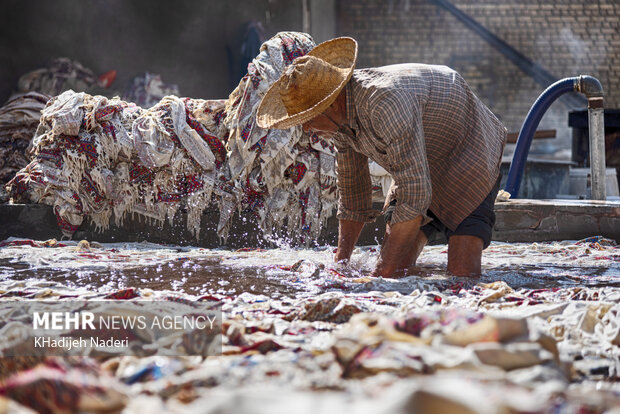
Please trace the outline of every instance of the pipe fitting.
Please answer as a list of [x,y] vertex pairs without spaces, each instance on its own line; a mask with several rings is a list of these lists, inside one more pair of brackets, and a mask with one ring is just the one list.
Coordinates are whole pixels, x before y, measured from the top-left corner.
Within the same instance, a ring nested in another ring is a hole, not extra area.
[[587,75],[579,75],[578,80],[577,91],[583,93],[588,99],[596,97],[604,97],[603,88],[599,80],[591,76]]
[[603,88],[599,80],[591,76],[587,75],[582,75],[578,77],[578,81],[575,86],[576,86],[575,90],[585,95],[588,100],[588,107],[593,109],[602,108],[604,107],[604,97]]

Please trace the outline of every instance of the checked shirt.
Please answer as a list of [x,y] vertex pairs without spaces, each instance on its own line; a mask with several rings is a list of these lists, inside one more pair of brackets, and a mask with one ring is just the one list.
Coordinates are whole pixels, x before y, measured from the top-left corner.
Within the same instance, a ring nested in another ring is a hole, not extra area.
[[392,175],[392,185],[386,199],[386,206],[393,199],[398,200],[392,216],[393,224],[423,216],[423,225],[431,220],[426,216],[429,209],[449,228],[454,230],[488,195],[498,178],[502,153],[506,142],[506,128],[474,94],[460,75],[449,67],[418,64],[402,64],[375,68],[357,69],[345,88],[347,117],[346,132],[336,133],[333,137],[337,150],[337,168],[339,199],[338,218],[363,222],[371,221],[380,213],[372,208],[371,183],[367,158],[374,160]]

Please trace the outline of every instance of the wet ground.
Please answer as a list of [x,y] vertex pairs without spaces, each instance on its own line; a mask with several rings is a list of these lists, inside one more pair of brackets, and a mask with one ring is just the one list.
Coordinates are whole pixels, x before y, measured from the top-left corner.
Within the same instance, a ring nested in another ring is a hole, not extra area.
[[[100,244],[95,242],[85,247],[75,242],[64,242],[65,247],[6,246],[0,253],[0,282],[21,281],[31,284],[39,281],[54,282],[70,288],[109,291],[138,286],[155,290],[169,290],[195,295],[218,294],[234,297],[245,292],[275,298],[283,296],[302,297],[332,290],[337,282],[336,290],[362,291],[359,279],[367,278],[376,261],[377,247],[360,247],[353,253],[351,266],[340,266],[333,263],[333,246],[311,249],[244,249],[235,251],[159,245],[144,243]],[[597,250],[584,243],[580,245],[574,242],[552,243],[494,243],[484,252],[482,277],[473,278],[452,278],[445,272],[447,254],[443,245],[426,247],[418,262],[418,266],[405,279],[391,280],[368,279],[363,285],[370,288],[409,294],[421,282],[439,287],[456,283],[471,285],[503,280],[514,289],[535,289],[561,287],[620,287],[620,256],[615,248]]]
[[[483,254],[483,276],[476,278],[454,278],[445,273],[446,245],[428,246],[419,259],[419,267],[402,279],[369,278],[378,254],[376,246],[356,248],[349,267],[333,264],[333,247],[225,250],[137,243],[107,244],[8,239],[0,245],[0,301],[15,298],[95,298],[129,290],[137,297],[166,298],[172,296],[194,300],[216,300],[222,307],[224,324],[222,356],[202,358],[139,358],[124,356],[96,357],[87,369],[82,362],[48,360],[38,365],[39,374],[59,388],[78,387],[85,396],[84,378],[89,378],[106,391],[110,403],[105,408],[124,407],[124,412],[193,412],[223,412],[332,411],[353,407],[370,412],[606,412],[620,405],[620,250],[613,240],[595,237],[588,240],[541,243],[493,243]],[[15,368],[1,373],[13,385],[0,384],[5,394],[24,405],[32,404],[24,392],[33,393],[32,375]],[[66,373],[79,373],[79,381]],[[75,406],[85,403],[81,396]],[[61,368],[62,378],[55,377]]]

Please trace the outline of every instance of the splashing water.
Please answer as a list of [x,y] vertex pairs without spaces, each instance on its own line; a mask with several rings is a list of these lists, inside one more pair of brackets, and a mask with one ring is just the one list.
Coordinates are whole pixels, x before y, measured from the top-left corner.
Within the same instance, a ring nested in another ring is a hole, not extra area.
[[327,246],[311,249],[292,248],[282,241],[275,249],[252,249],[230,250],[158,245],[149,243],[105,243],[70,242],[54,247],[37,247],[36,242],[26,246],[18,239],[9,239],[0,250],[0,283],[18,282],[25,286],[47,283],[61,284],[71,289],[84,289],[104,291],[137,286],[154,290],[170,290],[194,295],[219,294],[233,297],[245,292],[275,298],[283,296],[296,297],[307,297],[331,290],[359,292],[366,291],[395,291],[406,295],[415,290],[437,290],[458,283],[468,286],[502,280],[513,288],[535,289],[561,287],[620,287],[620,250],[616,247],[573,242],[535,243],[493,243],[483,254],[483,275],[478,278],[458,278],[450,276],[445,269],[447,254],[445,245],[427,246],[418,260],[418,267],[402,279],[369,278],[377,258],[379,246],[360,247],[355,250],[348,266],[333,263],[333,247]]

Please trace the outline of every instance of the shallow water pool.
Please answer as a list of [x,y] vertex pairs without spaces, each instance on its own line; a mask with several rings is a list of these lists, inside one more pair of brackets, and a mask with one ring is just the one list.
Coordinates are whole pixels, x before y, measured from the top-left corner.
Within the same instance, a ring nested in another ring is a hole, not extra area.
[[360,292],[366,290],[397,291],[405,295],[418,288],[442,288],[455,284],[469,286],[501,280],[514,289],[535,289],[565,287],[597,287],[620,288],[620,250],[616,246],[597,243],[560,242],[550,243],[494,243],[483,253],[483,275],[477,278],[457,278],[449,276],[445,270],[447,255],[445,245],[427,246],[418,260],[418,267],[405,278],[397,279],[368,278],[378,256],[378,246],[359,247],[355,250],[349,266],[333,264],[333,246],[311,249],[299,249],[293,248],[228,250],[158,245],[149,243],[123,243],[69,242],[53,247],[38,247],[36,242],[25,244],[18,239],[9,239],[0,250],[0,283],[22,282],[22,286],[54,283],[72,289],[110,291],[132,287],[177,291],[193,295],[219,294],[233,297],[245,292],[276,298],[284,296],[302,297],[332,290]]

